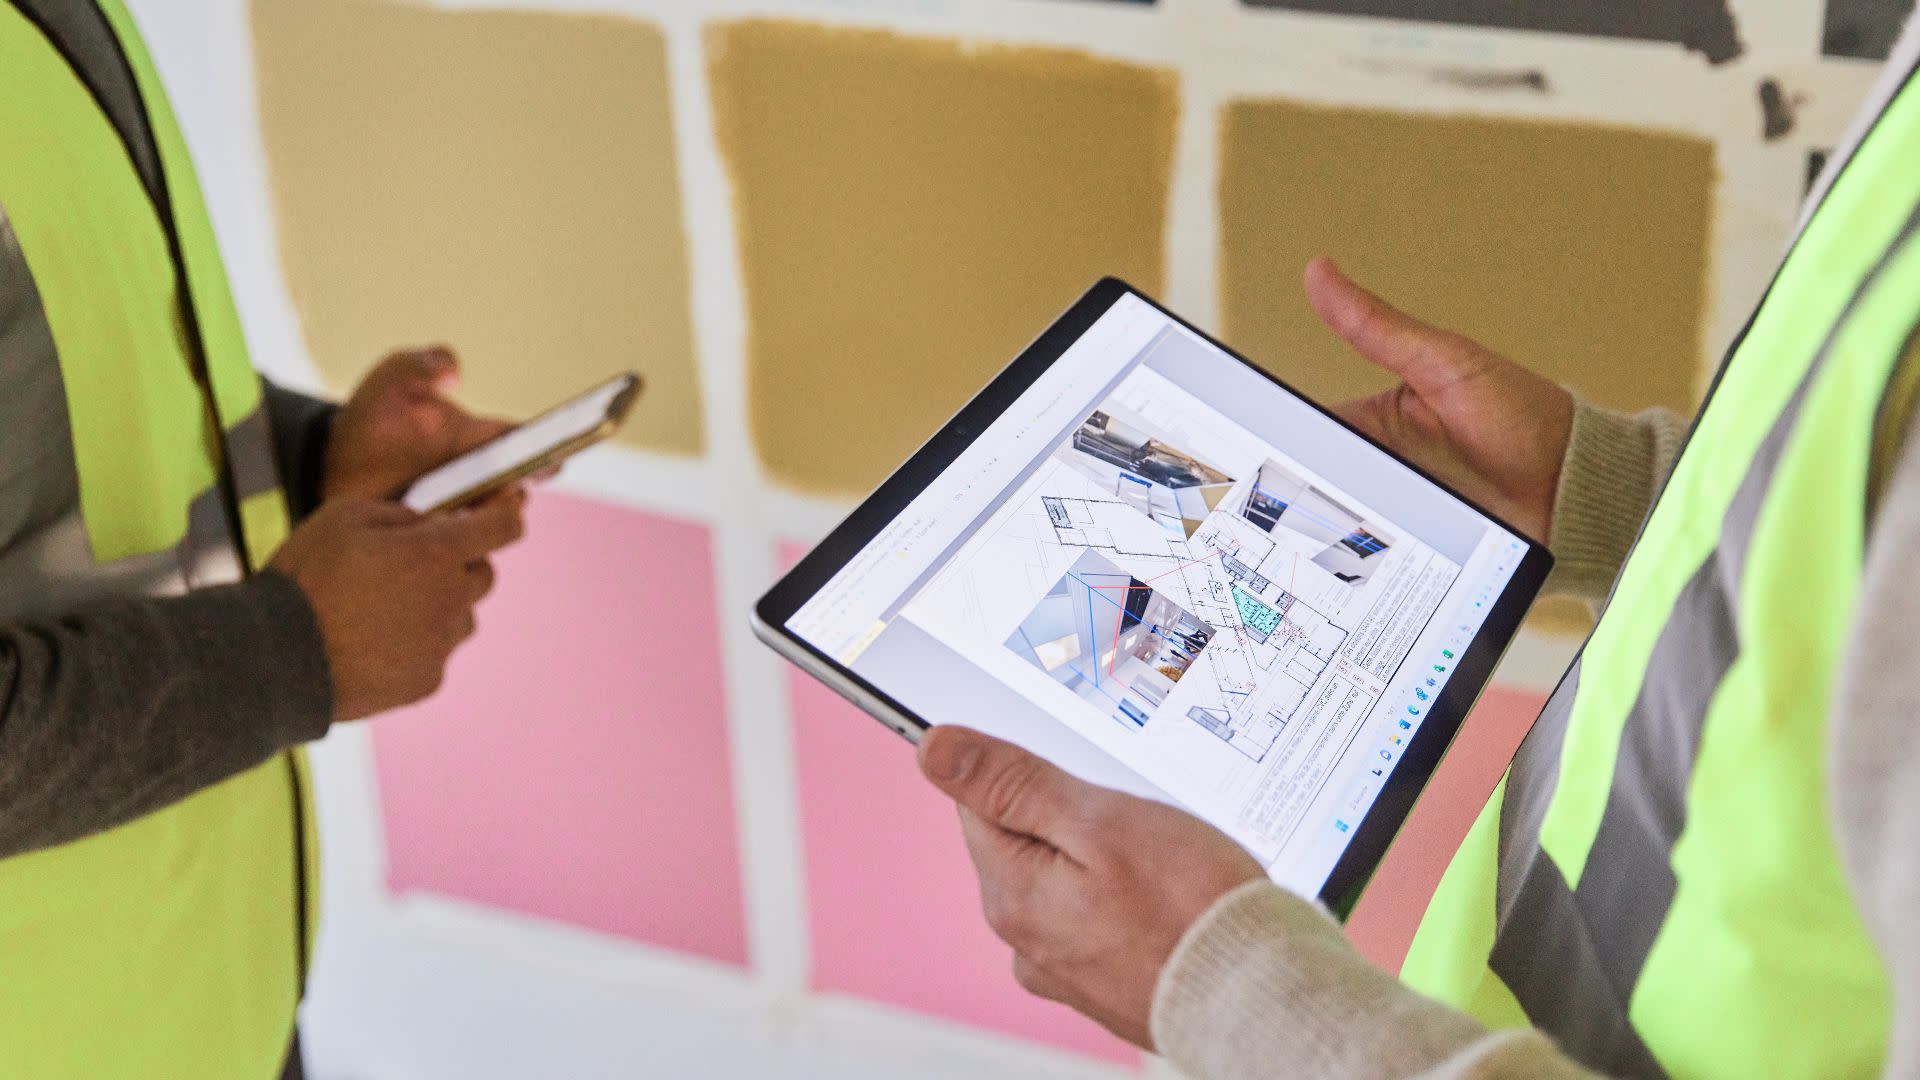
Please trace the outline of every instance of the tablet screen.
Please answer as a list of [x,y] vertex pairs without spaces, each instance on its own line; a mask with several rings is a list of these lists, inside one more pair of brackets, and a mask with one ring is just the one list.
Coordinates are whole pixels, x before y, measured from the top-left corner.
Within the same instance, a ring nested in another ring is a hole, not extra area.
[[1182,806],[1232,835],[1288,889],[1319,896],[1532,545],[1131,292],[1124,292],[784,623],[787,630],[930,724],[961,723],[1016,741],[1084,778]]

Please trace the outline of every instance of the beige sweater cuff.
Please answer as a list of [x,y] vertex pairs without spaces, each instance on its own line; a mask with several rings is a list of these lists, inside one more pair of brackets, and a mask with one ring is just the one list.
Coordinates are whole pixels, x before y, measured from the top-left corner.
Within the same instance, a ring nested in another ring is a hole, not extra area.
[[1159,977],[1149,1023],[1157,1050],[1193,1080],[1311,1080],[1413,1078],[1425,1080],[1592,1080],[1591,1076],[1560,1054],[1550,1040],[1530,1028],[1490,1033],[1468,1017],[1409,989],[1362,958],[1323,909],[1262,879],[1240,887],[1218,900],[1184,935]]
[[[1216,902],[1185,934],[1160,975],[1149,1021],[1158,1052],[1192,1077],[1312,1077],[1405,1075],[1442,1061],[1485,1034],[1474,1022],[1406,989],[1359,956],[1325,910],[1262,879],[1240,887]],[[1408,1011],[1427,1013],[1411,1025],[1394,1023],[1397,1016]]]
[[1549,547],[1557,560],[1544,588],[1548,594],[1570,595],[1596,605],[1605,599],[1674,460],[1685,433],[1685,423],[1665,409],[1653,409],[1631,416],[1614,413],[1577,401],[1568,450],[1563,461],[1549,533]]

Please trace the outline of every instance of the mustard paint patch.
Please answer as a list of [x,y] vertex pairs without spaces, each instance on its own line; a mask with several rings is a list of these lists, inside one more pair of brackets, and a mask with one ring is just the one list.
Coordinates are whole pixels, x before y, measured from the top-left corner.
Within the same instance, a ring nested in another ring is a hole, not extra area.
[[810,492],[863,492],[884,477],[1072,301],[1102,275],[1118,275],[1151,292],[1160,290],[1178,93],[1175,77],[1167,71],[1055,49],[1011,48],[770,20],[729,23],[709,31],[710,71],[717,130],[733,183],[747,307],[750,416],[758,456],[775,480]]
[[493,11],[454,12],[377,0],[256,1],[251,5],[263,128],[286,273],[312,353],[328,381],[342,391],[392,346],[447,341],[467,362],[462,397],[483,408],[521,417],[540,410],[622,368],[638,368],[648,383],[620,438],[638,447],[692,455],[704,445],[664,40],[658,28],[632,19]]
[[1485,117],[1415,115],[1264,100],[1232,102],[1222,113],[1220,274],[1224,330],[1227,341],[1310,395],[1332,402],[1386,388],[1392,379],[1354,355],[1322,326],[1304,299],[1299,274],[1310,256],[1330,253],[1354,276],[1417,316],[1463,332],[1564,383],[1597,404],[1628,410],[1663,404],[1689,416],[1697,404],[1717,170],[1710,142],[1680,135],[1587,125]]

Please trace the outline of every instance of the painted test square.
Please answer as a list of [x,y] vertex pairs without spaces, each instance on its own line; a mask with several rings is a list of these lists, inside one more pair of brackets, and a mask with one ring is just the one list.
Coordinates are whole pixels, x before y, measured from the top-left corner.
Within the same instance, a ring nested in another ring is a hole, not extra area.
[[397,893],[428,892],[603,932],[734,965],[748,962],[742,888],[722,669],[710,534],[704,527],[543,491],[529,503],[527,539],[497,556],[497,588],[478,609],[479,634],[455,655],[440,694],[420,705],[383,718],[371,729],[391,888]]
[[1702,389],[1713,210],[1719,174],[1711,142],[1689,135],[1560,121],[1332,108],[1277,99],[1247,99],[1227,104],[1221,116],[1219,263],[1225,341],[1315,400],[1332,403],[1386,389],[1392,377],[1357,356],[1323,326],[1305,300],[1300,272],[1314,255],[1332,255],[1351,276],[1409,313],[1466,335],[1565,384],[1595,404],[1632,411],[1658,404],[1690,416]]
[[1062,49],[1007,46],[772,20],[716,25],[707,34],[717,137],[731,178],[746,301],[749,422],[759,460],[772,480],[807,491],[857,495],[873,487],[1098,278],[1113,274],[1155,293],[1163,282],[1164,238],[1179,90],[1172,72]]
[[285,274],[312,357],[331,386],[344,391],[390,347],[438,342],[452,345],[463,357],[462,399],[477,408],[513,417],[532,416],[626,368],[639,368],[647,384],[616,440],[648,450],[697,455],[706,445],[692,322],[687,242],[677,170],[665,37],[651,22],[624,17],[497,10],[449,10],[390,0],[255,1],[251,6],[262,128]]

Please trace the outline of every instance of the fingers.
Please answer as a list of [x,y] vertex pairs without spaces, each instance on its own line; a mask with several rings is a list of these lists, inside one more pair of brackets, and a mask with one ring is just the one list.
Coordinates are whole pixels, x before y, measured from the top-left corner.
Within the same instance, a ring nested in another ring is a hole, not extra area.
[[496,581],[496,572],[489,560],[479,560],[469,564],[466,569],[466,582],[468,586],[468,604],[476,604],[490,593]]
[[524,533],[524,509],[526,498],[524,490],[516,487],[468,507],[434,515],[423,522],[421,527],[442,538],[462,564],[483,560],[487,556],[518,541]]
[[1419,393],[1430,394],[1478,372],[1488,361],[1481,349],[1470,340],[1407,315],[1377,295],[1352,282],[1328,257],[1312,259],[1304,271],[1304,287],[1310,303],[1323,323],[1362,356],[1400,377]]
[[920,767],[929,780],[963,807],[988,823],[1015,834],[1036,838],[1066,852],[1078,844],[1078,824],[1092,816],[1092,807],[1108,793],[1073,777],[1017,746],[972,730],[953,726],[938,726],[922,737],[918,752]]
[[1042,884],[1049,874],[1072,869],[1065,856],[1045,842],[1001,828],[962,806],[959,811],[962,834],[978,878],[983,919],[996,936],[1017,950],[1029,949],[1047,928],[1046,915],[1041,909]]

